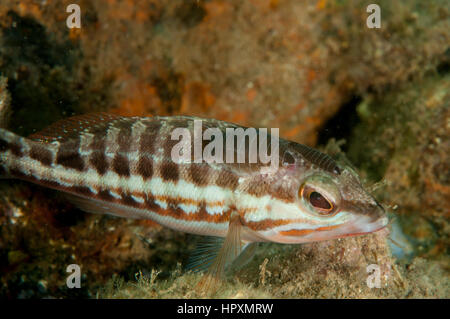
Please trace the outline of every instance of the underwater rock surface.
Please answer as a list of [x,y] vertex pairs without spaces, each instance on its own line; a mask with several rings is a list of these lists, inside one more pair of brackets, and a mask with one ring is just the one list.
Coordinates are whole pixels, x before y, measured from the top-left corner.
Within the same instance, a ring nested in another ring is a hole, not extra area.
[[[107,5],[102,1],[79,1],[82,12],[82,29],[68,29],[65,24],[67,5],[72,1],[42,2],[5,0],[0,6],[0,125],[25,136],[61,118],[74,114],[98,111],[140,116],[185,114],[216,118],[248,126],[279,127],[281,136],[309,145],[326,144],[330,137],[347,140],[342,149],[368,182],[386,181],[374,194],[391,212],[413,252],[402,259],[393,258],[385,235],[379,234],[297,246],[261,245],[254,261],[233,274],[218,293],[218,297],[305,298],[415,298],[428,297],[449,298],[450,130],[450,10],[448,1],[378,2],[382,8],[382,29],[374,30],[365,27],[365,1],[217,1],[112,1]],[[178,264],[186,261],[187,251],[193,247],[188,236],[164,229],[151,222],[123,220],[83,213],[70,205],[59,194],[23,182],[0,180],[0,296],[10,298],[53,297],[104,297],[139,298],[198,297],[192,286],[200,275],[184,274]],[[76,263],[82,267],[82,289],[67,289],[67,266]],[[367,266],[379,265],[382,276],[381,288],[369,288]]]

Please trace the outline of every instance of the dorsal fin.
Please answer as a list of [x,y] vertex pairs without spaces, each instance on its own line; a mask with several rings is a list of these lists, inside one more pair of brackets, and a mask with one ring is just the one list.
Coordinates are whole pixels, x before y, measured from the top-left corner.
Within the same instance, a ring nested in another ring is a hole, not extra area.
[[65,141],[79,136],[82,132],[95,126],[99,127],[108,125],[111,121],[123,118],[122,116],[102,112],[100,113],[92,113],[75,116],[60,120],[54,123],[42,130],[29,136],[30,139],[41,142],[50,143],[56,141]]
[[295,143],[295,149],[306,159],[313,164],[329,172],[340,175],[341,171],[336,162],[328,155],[317,150],[302,144]]

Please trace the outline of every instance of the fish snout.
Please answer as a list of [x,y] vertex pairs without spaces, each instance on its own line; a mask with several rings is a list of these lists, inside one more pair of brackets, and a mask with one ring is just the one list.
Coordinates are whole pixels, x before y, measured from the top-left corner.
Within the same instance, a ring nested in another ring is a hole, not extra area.
[[384,207],[375,200],[375,204],[370,205],[365,209],[363,214],[364,216],[362,223],[360,223],[360,227],[362,228],[362,232],[366,233],[375,232],[383,228],[389,224],[389,220],[385,211]]

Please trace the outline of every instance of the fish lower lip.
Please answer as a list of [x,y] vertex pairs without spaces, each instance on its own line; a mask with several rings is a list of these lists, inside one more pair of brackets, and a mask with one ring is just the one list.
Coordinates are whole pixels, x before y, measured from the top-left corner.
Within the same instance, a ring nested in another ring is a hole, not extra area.
[[341,236],[343,237],[347,237],[363,235],[373,233],[375,233],[382,230],[382,229],[386,228],[387,224],[384,225],[374,230],[366,232],[359,232],[351,233],[344,235]]

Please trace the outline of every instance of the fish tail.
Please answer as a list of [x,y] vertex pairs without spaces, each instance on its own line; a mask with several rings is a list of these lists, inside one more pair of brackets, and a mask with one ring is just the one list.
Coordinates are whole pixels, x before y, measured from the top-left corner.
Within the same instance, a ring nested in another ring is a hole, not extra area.
[[23,138],[5,129],[0,128],[0,178],[6,178],[11,177],[10,170],[11,162],[12,158],[15,158],[20,152],[21,154],[22,146],[21,148]]
[[9,178],[20,177],[24,174],[23,170],[24,168],[22,164],[25,158],[32,157],[33,150],[38,146],[38,148],[43,149],[49,148],[45,144],[20,136],[3,128],[0,128],[0,178]]

